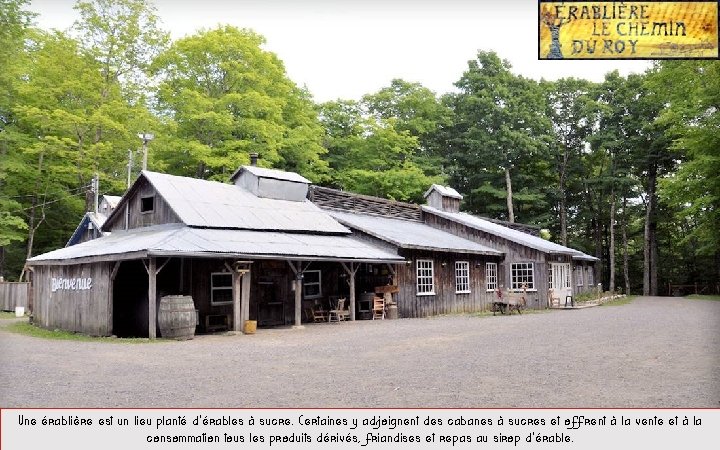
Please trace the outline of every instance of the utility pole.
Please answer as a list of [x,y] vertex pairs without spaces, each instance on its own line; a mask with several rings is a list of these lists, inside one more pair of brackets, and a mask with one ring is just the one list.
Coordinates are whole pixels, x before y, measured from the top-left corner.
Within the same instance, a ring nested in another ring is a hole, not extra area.
[[98,211],[99,193],[99,175],[96,173],[94,178],[93,179],[94,202],[94,211],[97,215]]
[[154,135],[150,133],[143,133],[138,133],[138,137],[142,140],[143,144],[143,161],[142,170],[147,170],[147,164],[148,150],[147,146],[150,141],[154,139]]
[[127,189],[129,190],[130,185],[131,181],[131,176],[133,160],[133,152],[132,150],[128,150],[128,156],[127,177]]

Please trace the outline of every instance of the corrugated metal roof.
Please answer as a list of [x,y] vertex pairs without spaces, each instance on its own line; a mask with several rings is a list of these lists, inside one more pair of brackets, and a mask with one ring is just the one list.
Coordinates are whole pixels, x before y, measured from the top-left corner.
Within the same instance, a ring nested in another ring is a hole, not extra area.
[[444,186],[436,184],[434,184],[425,192],[424,197],[427,197],[433,190],[437,190],[441,195],[454,198],[461,199],[464,197],[454,189],[448,186]]
[[110,207],[114,209],[122,198],[121,196],[107,195],[103,195],[102,198],[104,198],[107,202]]
[[402,248],[465,253],[493,255],[502,255],[502,252],[490,248],[432,227],[420,222],[387,218],[376,216],[337,211],[330,211],[331,216],[350,227]]
[[74,259],[93,257],[99,260],[118,260],[152,256],[179,256],[269,258],[284,259],[310,259],[382,262],[398,262],[404,260],[398,255],[355,237],[348,235],[318,235],[260,231],[215,229],[201,229],[178,225],[163,225],[115,232],[107,236],[43,254],[27,260],[30,265],[39,265],[61,261],[70,263]]
[[254,166],[242,166],[231,176],[231,180],[235,180],[243,171],[249,172],[259,177],[269,178],[300,183],[310,184],[310,181],[298,174],[293,172],[288,172],[275,169],[271,169]]
[[427,206],[421,207],[425,211],[481,231],[501,237],[513,242],[547,253],[570,255],[575,259],[598,260],[596,258],[574,249],[554,243],[533,235],[509,228],[469,214],[460,212],[456,213],[446,212]]
[[223,183],[144,171],[142,173],[178,216],[186,225],[199,227],[257,230],[348,234],[349,230],[338,223],[324,211],[307,200],[300,202],[265,198],[261,198],[237,186]]

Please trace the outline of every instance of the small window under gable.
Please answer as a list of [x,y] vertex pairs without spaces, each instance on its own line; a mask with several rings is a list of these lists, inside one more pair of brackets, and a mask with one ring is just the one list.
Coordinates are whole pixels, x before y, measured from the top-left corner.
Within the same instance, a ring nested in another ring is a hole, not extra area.
[[145,197],[141,197],[140,202],[140,212],[142,213],[146,213],[153,212],[154,210],[154,202],[155,196],[149,196]]

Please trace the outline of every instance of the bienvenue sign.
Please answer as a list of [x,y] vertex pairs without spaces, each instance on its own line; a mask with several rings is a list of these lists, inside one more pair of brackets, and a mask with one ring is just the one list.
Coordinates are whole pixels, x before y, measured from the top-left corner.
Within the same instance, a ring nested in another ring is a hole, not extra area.
[[92,277],[82,278],[65,278],[61,277],[55,278],[54,276],[51,280],[51,289],[53,293],[59,290],[88,290],[92,289]]

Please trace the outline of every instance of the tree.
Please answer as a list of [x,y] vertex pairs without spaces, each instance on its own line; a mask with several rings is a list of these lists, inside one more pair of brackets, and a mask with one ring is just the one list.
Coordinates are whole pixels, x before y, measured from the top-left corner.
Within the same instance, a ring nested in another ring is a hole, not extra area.
[[[705,274],[696,272],[694,281],[720,280],[720,236],[717,231],[720,218],[720,136],[720,65],[717,61],[667,61],[657,65],[648,77],[647,88],[659,94],[664,101],[662,110],[657,119],[657,126],[666,131],[667,138],[672,140],[672,147],[679,165],[676,171],[660,178],[658,191],[659,199],[674,212],[676,244],[688,248],[680,251],[688,254],[688,266],[696,266],[699,260],[705,259]],[[674,90],[663,89],[671,82]],[[691,281],[687,273],[683,282]]]
[[361,105],[352,101],[335,101],[322,104],[320,117],[326,131],[325,144],[328,150],[327,159],[334,175],[330,185],[364,194],[378,196],[397,200],[421,202],[424,191],[432,184],[442,180],[438,177],[428,176],[413,159],[413,155],[418,149],[418,138],[407,131],[399,131],[396,118],[383,119],[375,115],[367,114]]
[[275,55],[261,48],[265,41],[263,37],[249,30],[224,26],[178,40],[153,62],[153,72],[160,82],[158,96],[160,110],[175,122],[177,142],[161,155],[180,174],[213,179],[226,180],[240,165],[248,162],[250,153],[260,153],[262,164],[277,168],[297,170],[310,179],[321,180],[327,172],[327,164],[319,157],[325,152],[321,145],[322,131],[307,92],[301,90],[287,78],[283,65]]
[[389,86],[381,89],[375,93],[365,95],[361,102],[367,113],[380,121],[386,121],[393,120],[396,131],[405,132],[417,138],[418,144],[409,158],[422,169],[427,175],[434,176],[444,175],[444,147],[438,138],[440,130],[450,124],[451,112],[447,107],[440,102],[433,92],[418,83],[413,83],[398,79],[394,79]]
[[[568,246],[568,194],[578,193],[582,192],[582,186],[580,182],[583,178],[582,156],[587,144],[596,124],[597,106],[592,96],[594,85],[589,81],[572,78],[566,78],[551,82],[542,82],[548,107],[547,114],[552,122],[554,139],[549,147],[549,153],[557,179],[557,188],[556,192],[560,230],[560,243]],[[574,204],[579,200],[574,198],[570,201]]]
[[510,63],[501,60],[495,53],[479,51],[476,60],[469,61],[467,70],[456,84],[460,92],[445,98],[454,113],[454,125],[448,129],[449,160],[452,168],[451,181],[466,194],[466,204],[476,212],[488,212],[495,215],[499,210],[483,206],[504,195],[506,202],[506,219],[515,222],[515,199],[528,204],[544,202],[545,194],[539,186],[547,185],[542,178],[547,172],[547,166],[544,160],[550,138],[551,125],[545,114],[543,93],[536,82],[512,74]]

